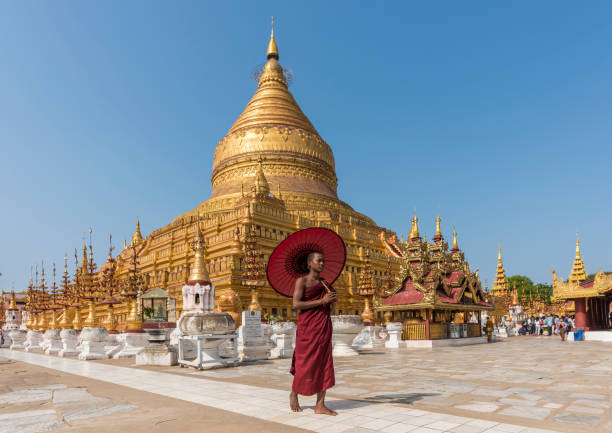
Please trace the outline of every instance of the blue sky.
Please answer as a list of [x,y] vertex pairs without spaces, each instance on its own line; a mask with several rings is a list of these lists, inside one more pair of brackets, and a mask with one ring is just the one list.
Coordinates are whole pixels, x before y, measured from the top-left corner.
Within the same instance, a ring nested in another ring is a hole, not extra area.
[[384,227],[407,234],[412,213],[416,210],[422,233],[433,236],[435,217],[439,210],[447,239],[455,226],[470,264],[491,284],[496,267],[497,247],[501,245],[507,274],[526,274],[537,282],[550,282],[552,267],[566,277],[573,261],[575,234],[579,232],[587,271],[612,270],[612,209],[610,176],[612,123],[612,62],[610,54],[612,6],[609,2],[542,1],[538,2],[280,2],[29,1],[0,3],[0,258],[0,288],[25,288],[31,264],[41,261],[61,263],[64,252],[71,253],[92,225],[97,262],[103,262],[111,232],[118,248],[133,232],[137,215],[145,235],[209,197],[213,150],[256,90],[250,74],[264,62],[272,14],[275,18],[281,64],[295,72],[291,92],[335,154],[340,197]]

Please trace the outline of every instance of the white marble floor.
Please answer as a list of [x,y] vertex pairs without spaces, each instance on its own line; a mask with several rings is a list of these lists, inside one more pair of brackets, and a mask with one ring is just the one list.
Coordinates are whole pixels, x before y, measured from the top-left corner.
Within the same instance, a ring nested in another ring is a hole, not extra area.
[[241,384],[181,376],[172,374],[120,367],[92,362],[0,349],[0,356],[67,373],[86,377],[203,405],[317,432],[330,433],[364,433],[375,432],[398,433],[438,433],[443,432],[466,433],[549,433],[553,431],[490,421],[413,409],[398,404],[335,399],[329,399],[330,406],[341,412],[336,418],[313,414],[314,398],[300,398],[304,412],[297,414],[291,413],[288,408],[288,392]]

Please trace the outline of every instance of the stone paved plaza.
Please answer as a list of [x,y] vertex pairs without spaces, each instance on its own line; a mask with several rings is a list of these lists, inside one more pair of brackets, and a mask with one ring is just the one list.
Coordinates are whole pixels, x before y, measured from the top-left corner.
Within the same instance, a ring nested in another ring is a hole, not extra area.
[[536,432],[540,431],[583,432],[612,431],[612,361],[612,345],[598,342],[561,342],[557,337],[515,337],[495,344],[416,350],[399,349],[368,353],[352,358],[335,359],[337,384],[330,392],[330,406],[341,413],[335,419],[312,414],[313,398],[302,398],[302,404],[306,410],[301,414],[289,413],[286,394],[292,380],[288,372],[290,360],[265,361],[239,367],[206,371],[175,367],[158,367],[136,368],[131,360],[93,362],[78,361],[5,350],[0,351],[2,356],[82,376],[95,378],[129,387],[306,430],[325,432],[420,432],[433,433],[445,431],[461,433],[476,432]]

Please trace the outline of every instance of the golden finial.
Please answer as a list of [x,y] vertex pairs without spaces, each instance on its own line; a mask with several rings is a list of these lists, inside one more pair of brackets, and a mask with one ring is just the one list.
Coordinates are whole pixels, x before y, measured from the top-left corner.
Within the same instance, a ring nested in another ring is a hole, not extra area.
[[409,240],[415,239],[420,237],[418,226],[418,219],[416,215],[415,214],[412,218],[411,230],[409,236]]
[[123,244],[123,249],[126,249],[127,247],[127,242],[125,238],[124,237]]
[[18,310],[18,308],[16,304],[16,302],[14,290],[12,290],[11,293],[11,299],[9,305],[8,310]]
[[83,272],[87,273],[87,247],[85,243],[83,245],[82,258],[82,262],[81,266],[83,270]]
[[193,282],[210,283],[210,279],[205,261],[205,240],[201,231],[199,212],[198,213],[198,218],[196,224],[196,239],[191,243],[191,247],[195,254],[194,262],[191,271],[188,281]]
[[498,247],[498,263],[501,264],[502,262],[501,247]]
[[441,231],[441,219],[439,214],[436,219],[436,230],[435,237],[439,237],[442,236]]
[[452,249],[454,250],[458,250],[457,234],[456,230],[453,230],[453,244]]
[[578,236],[576,238],[576,258],[579,259],[580,259],[580,244]]
[[140,229],[139,217],[137,217],[136,228],[131,240],[131,244],[129,245],[136,245],[138,244],[144,240],[142,235]]
[[267,51],[267,57],[268,59],[273,58],[277,60],[279,59],[278,47],[275,41],[274,34],[274,19],[272,15],[271,29],[271,33],[270,40]]
[[263,170],[263,158],[261,155],[258,159],[258,169],[256,175],[254,189],[255,194],[269,194],[270,192],[269,184],[268,183]]
[[279,182],[278,187],[277,198],[281,200],[282,200],[281,187]]

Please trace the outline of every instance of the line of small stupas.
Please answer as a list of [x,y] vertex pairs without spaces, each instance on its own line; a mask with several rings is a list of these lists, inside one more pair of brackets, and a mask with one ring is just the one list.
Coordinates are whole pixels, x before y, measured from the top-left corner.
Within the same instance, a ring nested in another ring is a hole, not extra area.
[[[127,314],[125,330],[138,332],[143,328],[137,302],[144,289],[144,281],[138,270],[138,262],[137,255],[133,253],[131,266],[128,277],[120,282],[116,277],[116,260],[111,256],[114,248],[110,245],[106,264],[99,271],[93,257],[93,248],[90,242],[89,249],[89,258],[87,245],[83,245],[81,266],[78,265],[78,254],[75,248],[75,271],[72,279],[68,272],[68,256],[64,257],[64,270],[59,288],[56,282],[56,268],[53,264],[53,284],[48,288],[45,276],[44,261],[41,267],[41,277],[39,282],[38,266],[36,266],[35,278],[30,277],[30,283],[27,290],[26,304],[27,318],[26,327],[31,330],[75,329],[80,330],[85,327],[104,327],[111,333],[117,333],[117,324],[115,308],[118,303],[121,307],[120,312]],[[103,317],[99,317],[99,306],[104,306]]]
[[501,248],[498,248],[498,260],[496,274],[496,278],[490,293],[493,300],[494,310],[492,313],[494,320],[500,321],[504,315],[509,315],[510,308],[520,306],[523,313],[527,316],[537,316],[541,314],[547,315],[554,314],[561,315],[566,313],[566,303],[562,301],[552,300],[549,302],[548,298],[536,291],[535,293],[523,291],[520,297],[515,283],[511,288],[506,275],[502,260]]

